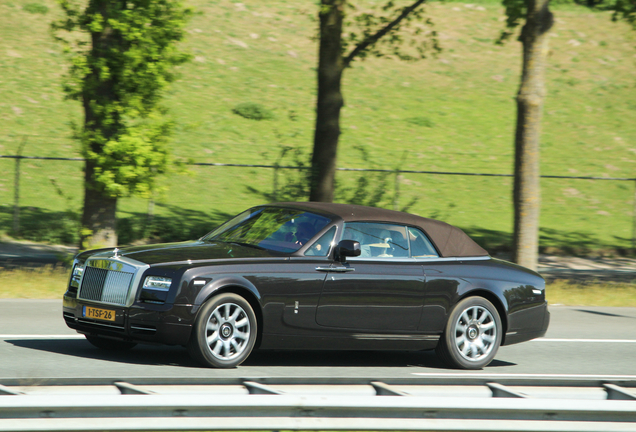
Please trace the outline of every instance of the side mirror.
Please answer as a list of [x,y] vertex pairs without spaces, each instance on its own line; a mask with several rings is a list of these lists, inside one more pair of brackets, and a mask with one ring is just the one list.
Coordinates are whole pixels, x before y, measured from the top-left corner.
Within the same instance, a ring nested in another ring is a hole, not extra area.
[[359,241],[349,240],[341,240],[338,244],[335,251],[335,255],[337,260],[341,262],[345,262],[347,257],[356,257],[361,255],[361,247]]

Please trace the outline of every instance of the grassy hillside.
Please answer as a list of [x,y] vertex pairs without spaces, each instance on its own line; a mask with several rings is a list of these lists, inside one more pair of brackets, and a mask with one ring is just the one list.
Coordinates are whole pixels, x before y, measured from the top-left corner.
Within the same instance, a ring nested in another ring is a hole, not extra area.
[[[443,50],[439,56],[410,64],[393,59],[371,59],[357,63],[345,72],[343,89],[345,98],[338,165],[342,167],[501,173],[512,173],[515,96],[519,82],[521,46],[514,40],[502,47],[493,44],[504,24],[503,9],[498,3],[433,3],[426,8],[435,23]],[[199,12],[191,22],[184,47],[194,55],[194,61],[179,68],[182,76],[165,98],[178,125],[172,150],[176,157],[204,162],[251,164],[276,163],[284,146],[310,156],[313,133],[315,94],[316,41],[312,40],[317,25],[315,2],[275,0],[261,1],[189,0]],[[551,37],[542,143],[542,174],[550,175],[636,177],[636,33],[622,23],[612,23],[609,15],[565,4],[555,7],[556,23]],[[61,51],[48,34],[48,24],[59,14],[53,0],[0,1],[0,154],[14,154],[25,139],[25,155],[77,157],[78,145],[69,138],[69,121],[82,121],[79,104],[63,100],[59,83],[65,67]],[[542,181],[542,246],[576,251],[625,249],[631,245],[634,182],[546,179]],[[192,236],[216,224],[223,217],[266,199],[253,191],[272,192],[273,170],[259,168],[195,167],[187,175],[175,174],[163,180],[167,190],[157,198],[156,219],[165,224],[159,231],[171,239]],[[507,243],[512,227],[511,178],[403,174],[400,180],[400,206],[415,202],[409,211],[425,216],[434,216],[462,226],[491,248]],[[68,232],[82,201],[81,162],[23,161],[20,189],[24,232],[34,238],[59,240],[59,233]],[[10,231],[13,199],[13,160],[0,159],[0,230]],[[130,198],[121,201],[122,239],[138,236],[148,206],[145,200]],[[234,114],[231,109],[243,102],[260,103],[275,113],[273,120],[253,121]],[[338,172],[341,189],[354,187],[360,173]],[[393,177],[389,177],[380,206],[390,206],[394,192]],[[380,179],[374,175],[364,176],[371,182],[367,194]],[[295,164],[290,152],[282,163]],[[352,193],[341,192],[340,200],[350,199]]]

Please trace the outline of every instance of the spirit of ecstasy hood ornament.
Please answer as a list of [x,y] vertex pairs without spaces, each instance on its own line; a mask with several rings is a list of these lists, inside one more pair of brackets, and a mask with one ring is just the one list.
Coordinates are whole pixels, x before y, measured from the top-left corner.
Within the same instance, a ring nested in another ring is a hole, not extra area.
[[117,248],[115,248],[113,252],[114,253],[113,258],[119,258],[118,253],[119,249]]

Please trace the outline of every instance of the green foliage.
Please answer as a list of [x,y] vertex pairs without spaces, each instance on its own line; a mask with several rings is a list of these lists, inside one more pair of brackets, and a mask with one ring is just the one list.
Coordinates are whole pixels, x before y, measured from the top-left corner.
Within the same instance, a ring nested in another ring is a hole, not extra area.
[[247,119],[256,120],[268,120],[274,118],[273,112],[262,105],[257,103],[250,102],[246,102],[237,105],[231,110],[236,114],[241,116]]
[[502,3],[505,9],[506,19],[506,29],[502,31],[498,40],[497,39],[497,44],[502,44],[511,37],[515,30],[519,25],[522,20],[527,16],[527,0],[503,0]]
[[434,123],[430,118],[421,116],[417,116],[419,117],[413,117],[405,119],[408,123],[413,124],[418,126],[427,127],[431,128],[434,127]]
[[43,15],[48,13],[48,7],[45,5],[37,3],[28,3],[23,6],[23,10],[24,10],[29,13],[34,14],[43,14]]
[[[607,10],[613,12],[612,21],[624,20],[636,30],[636,0],[551,0],[551,4],[563,5],[574,4],[591,9]],[[513,34],[514,30],[526,16],[527,12],[527,0],[502,0],[502,3],[505,8],[506,20],[506,29],[502,31],[497,43],[501,44],[508,39]]]
[[[57,244],[77,244],[79,239],[78,235],[79,229],[79,213],[70,210],[62,211],[51,211],[47,209],[34,207],[24,207],[20,206],[20,238],[25,240]],[[10,209],[0,208],[0,231],[12,232],[12,224],[13,208]]]
[[81,101],[85,109],[85,121],[82,127],[74,126],[75,137],[81,142],[82,155],[97,168],[90,185],[105,196],[119,197],[131,194],[147,195],[154,186],[155,176],[166,171],[168,164],[168,138],[172,129],[172,123],[164,118],[165,111],[160,105],[160,100],[168,84],[175,80],[174,66],[184,63],[190,56],[178,51],[175,44],[183,38],[185,25],[192,12],[176,0],[132,0],[125,2],[109,0],[90,0],[85,8],[71,0],[59,0],[65,16],[52,24],[53,36],[64,45],[71,64],[63,84],[67,99]]
[[308,201],[310,192],[309,187],[310,159],[303,149],[296,147],[281,145],[278,158],[274,164],[276,166],[294,166],[298,169],[275,169],[274,176],[274,187],[271,193],[247,185],[248,193],[256,195],[269,202]]
[[[395,173],[388,171],[380,171],[383,167],[375,162],[365,147],[361,146],[355,146],[354,150],[358,153],[359,160],[363,162],[365,167],[379,170],[377,171],[354,172],[356,177],[348,182],[336,180],[334,191],[335,202],[341,202],[387,208],[392,208],[396,191],[392,194]],[[309,188],[310,158],[302,149],[289,146],[281,146],[279,157],[275,164],[278,166],[297,167],[297,169],[277,169],[275,176],[275,187],[272,194],[248,185],[247,189],[250,193],[261,197],[269,202],[308,201],[310,192]],[[407,204],[401,207],[400,211],[406,211],[416,203],[418,199],[414,198]]]
[[[495,38],[502,28],[500,0],[478,0],[472,9],[461,3],[436,3],[427,8],[439,30],[451,29],[439,61],[428,61],[424,64],[370,58],[346,72],[347,103],[343,110],[342,139],[337,163],[339,167],[365,168],[353,147],[364,145],[379,168],[394,169],[405,150],[410,154],[401,168],[415,170],[510,173],[513,162],[514,95],[517,91],[521,50],[516,43],[490,47],[473,38]],[[309,154],[315,117],[315,72],[311,70],[317,46],[307,41],[315,33],[317,10],[314,2],[242,0],[249,12],[242,12],[230,1],[194,0],[187,2],[206,14],[193,16],[184,46],[204,60],[181,66],[181,77],[171,86],[165,102],[176,119],[188,119],[175,125],[171,154],[186,161],[274,165],[280,150],[277,132],[293,126],[283,144]],[[543,174],[634,177],[632,149],[636,140],[634,85],[634,33],[629,26],[612,24],[611,13],[591,11],[577,5],[551,8],[562,22],[551,37],[541,155]],[[23,135],[30,135],[24,155],[80,157],[78,142],[68,139],[68,118],[76,118],[80,124],[80,104],[62,99],[58,74],[65,69],[64,60],[47,37],[47,25],[54,8],[44,17],[25,13],[23,3],[13,0],[0,16],[0,40],[15,56],[2,52],[0,93],[6,106],[0,136],[0,154],[15,155]],[[631,247],[634,182],[543,179],[541,226],[573,237],[542,232],[541,245],[560,248],[587,234],[585,249],[614,251]],[[442,220],[466,228],[490,229],[506,235],[494,237],[487,249],[510,243],[512,182],[507,178],[448,176],[401,173],[399,206],[416,197],[420,200],[410,211],[426,217],[437,213]],[[260,168],[192,166],[190,177],[171,172],[157,180],[170,191],[156,198],[155,217],[170,216],[171,221],[160,228],[167,233],[185,219],[159,205],[163,202],[208,216],[217,209],[233,214],[268,201],[246,190],[247,184],[271,193],[274,169]],[[62,217],[67,205],[52,188],[49,178],[55,175],[60,186],[73,201],[72,209],[80,215],[84,195],[82,162],[28,160],[21,164],[20,203],[25,224],[29,207],[43,208],[42,225]],[[11,232],[14,160],[0,158],[0,231]],[[274,111],[277,119],[252,123],[230,112],[236,104],[253,99]],[[118,221],[136,214],[146,215],[147,199],[132,197],[118,200]],[[351,186],[364,173],[338,170],[337,177],[343,186]],[[413,126],[404,119],[422,116],[432,120],[434,128]],[[234,30],[235,38],[249,42],[248,50],[222,41]],[[573,38],[585,43],[576,48],[566,42]],[[286,113],[294,109],[296,121],[288,122]],[[279,170],[281,190],[284,176],[292,170]],[[390,173],[388,194],[393,195],[393,177]],[[563,78],[580,80],[573,88]],[[284,165],[295,165],[289,152]],[[22,114],[14,113],[10,107],[21,108]],[[449,201],[458,206],[449,210]]]
[[[370,55],[376,57],[393,57],[407,61],[412,61],[425,58],[428,52],[437,53],[441,51],[432,19],[425,17],[425,10],[423,6],[418,6],[411,10],[410,9],[416,2],[405,3],[402,1],[390,0],[382,5],[370,6],[365,2],[360,2],[365,8],[348,3],[349,12],[346,16],[344,26],[345,32],[342,39],[342,52],[345,53],[350,46],[354,46],[349,56],[354,55],[351,59],[363,59]],[[363,50],[358,49],[368,44]],[[394,21],[398,23],[393,26]],[[403,19],[398,19],[403,15]]]
[[615,22],[620,19],[624,20],[631,25],[634,30],[636,30],[636,0],[615,0],[614,4],[608,8],[614,12],[612,18]]
[[[363,172],[359,174],[352,184],[346,185],[340,181],[336,181],[335,192],[335,201],[361,205],[389,208],[392,201],[392,197],[390,184],[392,173],[384,171],[379,171],[375,172]],[[367,168],[376,169],[380,168],[372,159],[367,149],[363,146],[356,146],[355,149],[358,153],[360,159]]]
[[174,215],[167,217],[162,215],[156,216],[150,219],[144,214],[140,214],[120,219],[117,226],[117,233],[120,244],[130,244],[137,241],[168,242],[172,242],[198,239],[213,229],[221,223],[212,221],[197,214],[199,212],[183,212],[189,214],[180,216]]

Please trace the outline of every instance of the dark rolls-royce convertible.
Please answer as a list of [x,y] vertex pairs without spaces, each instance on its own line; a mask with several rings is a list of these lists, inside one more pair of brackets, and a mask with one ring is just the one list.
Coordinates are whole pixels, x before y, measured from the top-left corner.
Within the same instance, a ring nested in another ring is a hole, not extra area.
[[186,346],[191,355],[205,366],[234,367],[245,361],[253,349],[344,350],[436,350],[439,356],[452,368],[479,369],[491,363],[500,345],[508,345],[544,336],[549,323],[544,280],[536,272],[493,258],[460,229],[439,221],[399,212],[363,206],[306,202],[263,205],[245,211],[197,241],[88,251],[77,254],[64,300],[63,316],[68,326],[85,335],[90,344],[103,349],[130,349],[138,343],[158,343]]

